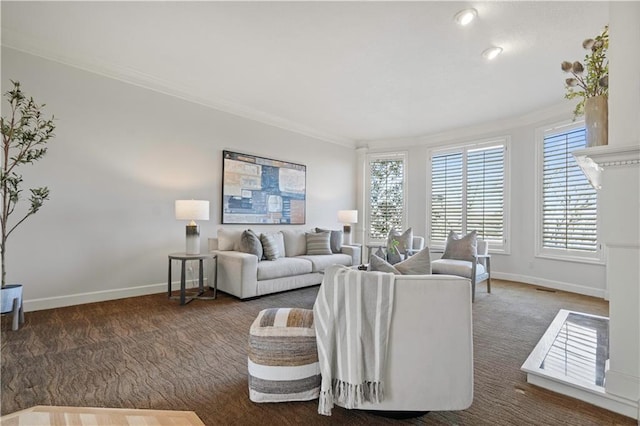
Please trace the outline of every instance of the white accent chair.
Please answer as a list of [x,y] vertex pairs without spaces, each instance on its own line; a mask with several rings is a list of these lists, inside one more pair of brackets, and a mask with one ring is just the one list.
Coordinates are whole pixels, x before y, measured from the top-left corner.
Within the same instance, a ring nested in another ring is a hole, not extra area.
[[475,299],[475,294],[476,284],[487,280],[487,292],[491,294],[491,274],[489,249],[488,242],[478,239],[477,242],[477,254],[474,258],[473,262],[467,260],[449,259],[441,259],[432,261],[432,274],[438,274],[455,275],[470,279],[472,290],[472,303]]
[[472,404],[474,379],[473,358],[473,342],[471,294],[467,279],[453,276],[419,275],[396,275],[393,315],[390,325],[386,365],[384,376],[385,398],[378,404],[363,402],[357,409],[387,412],[412,412],[465,410]]

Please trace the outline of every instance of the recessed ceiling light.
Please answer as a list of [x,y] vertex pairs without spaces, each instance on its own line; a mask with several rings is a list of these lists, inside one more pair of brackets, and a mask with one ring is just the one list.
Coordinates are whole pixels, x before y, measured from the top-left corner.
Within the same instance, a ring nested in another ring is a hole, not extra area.
[[500,47],[494,47],[496,46],[485,49],[482,53],[482,57],[483,57],[488,60],[492,60],[502,53],[503,49]]
[[468,8],[470,9],[465,9],[460,11],[454,16],[454,20],[460,25],[465,26],[472,22],[477,16],[477,10],[472,8]]

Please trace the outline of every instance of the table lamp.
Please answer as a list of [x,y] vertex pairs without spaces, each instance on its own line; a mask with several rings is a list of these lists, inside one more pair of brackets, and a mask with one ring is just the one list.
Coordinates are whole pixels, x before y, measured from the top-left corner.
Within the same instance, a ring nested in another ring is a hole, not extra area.
[[199,225],[196,224],[195,220],[209,220],[209,201],[201,200],[175,200],[175,215],[177,220],[187,220],[191,221],[186,226],[186,254],[191,255],[195,255],[200,254],[200,238]]
[[345,224],[343,228],[344,234],[343,243],[349,246],[352,242],[351,229],[350,225],[358,222],[358,210],[339,210],[338,213],[338,222]]

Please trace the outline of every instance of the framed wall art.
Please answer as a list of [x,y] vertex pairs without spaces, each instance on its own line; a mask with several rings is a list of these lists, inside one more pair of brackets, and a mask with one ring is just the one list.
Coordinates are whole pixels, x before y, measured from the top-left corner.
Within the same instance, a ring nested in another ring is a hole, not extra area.
[[222,224],[305,224],[306,216],[306,166],[298,164],[251,155],[223,150],[223,159]]

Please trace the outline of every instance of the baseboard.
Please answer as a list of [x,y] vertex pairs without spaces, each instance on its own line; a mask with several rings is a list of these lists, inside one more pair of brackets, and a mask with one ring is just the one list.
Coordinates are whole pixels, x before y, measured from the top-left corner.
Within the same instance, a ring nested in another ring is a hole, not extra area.
[[596,297],[603,298],[607,295],[605,289],[600,289],[576,284],[544,279],[525,275],[497,272],[491,271],[492,278],[518,282],[540,286],[547,288]]
[[[35,311],[98,302],[153,294],[162,293],[167,291],[167,282],[159,284],[153,284],[134,287],[106,290],[61,296],[24,300],[23,305],[25,312]],[[198,287],[197,279],[185,281],[187,288]],[[172,283],[172,290],[179,289],[179,281],[176,281]],[[207,277],[204,278],[206,289],[207,283]]]

